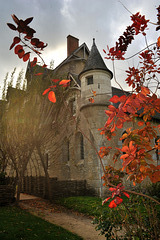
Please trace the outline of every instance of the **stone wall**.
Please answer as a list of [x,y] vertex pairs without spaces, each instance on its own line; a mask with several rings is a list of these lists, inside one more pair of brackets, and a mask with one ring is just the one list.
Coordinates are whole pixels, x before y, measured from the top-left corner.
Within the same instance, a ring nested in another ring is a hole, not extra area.
[[[78,196],[82,196],[91,194],[91,192],[87,191],[86,182],[85,180],[79,181],[75,180],[71,180],[65,181],[67,180],[61,181],[57,180],[57,178],[50,178],[51,191],[52,199],[63,197]],[[29,176],[25,177],[24,176],[22,187],[22,192],[25,193],[40,197],[44,198],[48,198],[48,193],[46,185],[45,177],[34,177]]]

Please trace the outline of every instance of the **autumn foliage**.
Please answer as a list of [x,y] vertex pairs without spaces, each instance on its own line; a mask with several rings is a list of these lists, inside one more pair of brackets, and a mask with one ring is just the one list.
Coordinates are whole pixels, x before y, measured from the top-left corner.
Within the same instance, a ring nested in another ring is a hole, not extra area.
[[[104,200],[103,204],[112,198],[112,200],[109,204],[109,208],[114,208],[123,202],[122,195],[124,195],[128,198],[130,197],[129,193],[124,187],[121,180],[124,175],[121,173],[125,173],[130,181],[135,185],[142,182],[147,177],[154,183],[160,181],[160,165],[156,165],[154,160],[152,158],[152,151],[160,151],[160,145],[158,140],[154,145],[154,139],[156,139],[159,133],[160,125],[154,125],[152,122],[152,118],[158,113],[160,113],[160,100],[157,94],[157,91],[160,87],[160,83],[157,76],[160,72],[159,59],[160,61],[160,36],[154,43],[148,46],[142,51],[139,52],[139,67],[130,67],[126,72],[127,76],[125,80],[126,84],[133,89],[127,93],[126,92],[120,97],[115,95],[110,99],[111,105],[109,105],[105,112],[107,119],[104,127],[100,129],[100,133],[105,135],[107,140],[111,140],[116,134],[118,130],[123,128],[125,123],[132,123],[137,124],[136,128],[129,127],[120,139],[123,143],[122,148],[117,148],[113,157],[113,164],[121,160],[122,162],[122,169],[116,169],[113,167],[106,167],[103,178],[106,185],[112,193],[111,196]],[[15,54],[24,61],[29,60],[31,51],[35,53],[39,57],[41,58],[41,51],[48,45],[34,37],[35,31],[27,25],[34,19],[29,17],[25,20],[19,20],[15,15],[11,15],[16,25],[9,23],[7,24],[12,30],[17,31],[19,35],[14,38],[12,43],[10,49],[14,48]],[[122,36],[120,36],[114,47],[111,48],[107,47],[109,51],[103,50],[107,54],[106,59],[125,61],[125,54],[129,46],[135,39],[137,34],[141,34],[146,38],[146,32],[149,22],[146,18],[139,13],[131,15],[132,24],[128,26]],[[55,89],[58,87],[68,87],[70,83],[70,80],[51,79],[51,85],[43,92],[43,96],[47,94],[50,101],[54,103],[56,102],[56,96]],[[114,148],[105,146],[100,148],[99,155],[100,159],[107,156]],[[160,30],[160,5],[157,9],[157,16],[156,31]],[[33,57],[35,58],[30,62],[32,67],[37,64],[37,57]],[[94,103],[95,91],[93,91],[93,98],[88,99],[92,103]],[[157,84],[153,91],[151,88],[153,81]],[[37,73],[36,76],[42,75],[44,73]],[[43,67],[47,67],[46,66],[43,60]],[[26,52],[26,48],[30,50],[29,52]]]
[[[122,159],[122,167],[121,171],[125,172],[128,176],[128,179],[133,182],[133,185],[140,183],[148,176],[152,183],[160,182],[160,165],[156,165],[155,161],[152,159],[153,151],[159,151],[160,147],[159,141],[153,142],[159,134],[160,125],[155,125],[152,123],[152,119],[156,114],[160,113],[160,100],[158,97],[157,92],[160,83],[157,76],[160,72],[159,62],[160,58],[160,36],[153,45],[147,46],[143,51],[139,52],[139,68],[131,67],[126,71],[127,77],[125,81],[132,89],[130,93],[126,93],[120,97],[115,95],[109,101],[113,104],[108,106],[108,108],[105,112],[107,116],[107,120],[104,127],[100,129],[101,133],[105,135],[108,140],[110,140],[115,136],[118,129],[122,129],[126,122],[137,124],[136,130],[131,127],[127,129],[120,139],[123,143],[122,149],[118,148],[113,157],[113,161],[114,163]],[[146,36],[145,31],[150,21],[145,19],[145,16],[141,16],[139,12],[131,16],[132,25],[127,27],[126,31],[119,37],[115,47],[109,48],[108,46],[108,53],[104,50],[107,55],[106,59],[117,60],[125,60],[125,54],[129,45],[134,40],[136,35],[140,34]],[[113,191],[112,196],[113,199],[108,206],[112,209],[122,202],[121,193],[125,194],[123,187],[119,187],[119,185],[115,188],[111,188],[108,190]],[[99,153],[101,157],[107,156],[111,150],[109,146],[101,148]],[[105,179],[105,184],[109,186],[115,175],[110,180],[110,174],[107,170],[103,178]],[[160,28],[160,5],[157,9],[158,11],[157,18],[158,18],[156,30],[157,32]],[[154,81],[155,88],[154,92],[150,89]],[[110,199],[110,197],[103,201],[106,202]],[[114,106],[118,103],[118,107]]]
[[[20,59],[22,58],[24,62],[28,61],[29,60],[31,51],[32,51],[40,56],[41,52],[47,45],[48,44],[45,44],[37,38],[34,38],[34,33],[35,35],[36,31],[28,26],[32,22],[33,18],[34,17],[27,18],[26,20],[18,19],[16,15],[12,14],[14,15],[11,15],[13,20],[16,25],[15,25],[11,23],[7,23],[8,27],[14,31],[16,31],[18,32],[18,36],[14,37],[13,42],[10,47],[10,51],[13,47],[14,49],[15,54],[17,54]],[[35,66],[37,62],[37,58],[33,58],[35,59],[31,62],[31,66]],[[29,47],[30,51],[26,52],[25,51],[25,47],[28,50]]]

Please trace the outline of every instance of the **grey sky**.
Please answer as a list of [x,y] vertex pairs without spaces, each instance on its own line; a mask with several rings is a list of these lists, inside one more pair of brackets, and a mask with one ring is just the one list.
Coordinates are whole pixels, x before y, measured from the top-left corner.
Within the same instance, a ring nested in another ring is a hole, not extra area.
[[[11,16],[11,14],[15,14],[19,18],[25,19],[33,16],[34,18],[30,26],[36,30],[35,38],[36,36],[46,43],[48,43],[48,47],[44,51],[43,55],[48,65],[51,60],[55,60],[55,66],[66,58],[66,37],[70,34],[78,38],[79,38],[81,45],[84,41],[90,49],[92,44],[92,39],[96,38],[96,44],[103,57],[105,57],[103,50],[108,45],[113,46],[118,37],[122,34],[125,29],[131,22],[129,13],[118,0],[39,0],[0,0],[0,7],[1,11],[0,18],[0,28],[1,32],[0,43],[0,73],[0,84],[2,87],[3,80],[7,72],[11,73],[16,66],[17,68],[17,73],[22,68],[26,69],[27,63],[23,63],[14,53],[13,50],[9,51],[9,48],[15,35],[15,31],[11,31],[6,24],[8,22],[13,23]],[[156,15],[157,13],[156,8],[160,4],[159,0],[120,0],[133,14],[139,11],[144,15],[153,22],[157,22]],[[124,70],[131,64],[135,62],[132,59],[131,63],[127,62],[123,63],[116,63],[117,78],[122,82],[124,79]],[[145,46],[144,38],[138,37],[134,44],[129,49],[128,55],[133,53],[139,50]],[[153,42],[158,34],[154,31],[149,34],[148,43]],[[105,60],[106,65],[112,70],[112,64],[109,60]],[[115,85],[113,80],[113,85]]]

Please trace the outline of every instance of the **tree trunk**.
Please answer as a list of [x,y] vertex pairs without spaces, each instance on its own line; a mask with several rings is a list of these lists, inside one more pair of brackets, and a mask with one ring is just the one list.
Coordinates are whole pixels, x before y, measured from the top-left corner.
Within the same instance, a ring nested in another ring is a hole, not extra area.
[[38,153],[40,157],[41,162],[45,173],[46,186],[48,193],[47,194],[50,201],[52,200],[51,188],[50,181],[50,180],[47,167],[45,163],[45,160],[41,152],[41,150],[40,146],[36,146]]

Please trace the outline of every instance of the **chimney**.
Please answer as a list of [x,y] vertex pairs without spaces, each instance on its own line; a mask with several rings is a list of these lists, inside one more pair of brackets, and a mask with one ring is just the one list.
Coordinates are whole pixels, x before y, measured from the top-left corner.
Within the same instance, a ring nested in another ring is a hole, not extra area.
[[79,39],[74,37],[70,35],[68,35],[67,38],[67,57],[71,55],[73,51],[75,51],[79,46]]

